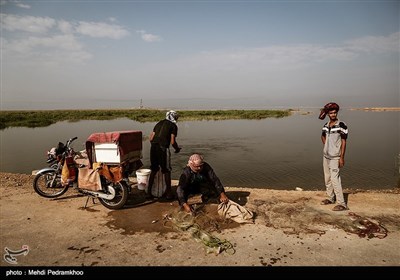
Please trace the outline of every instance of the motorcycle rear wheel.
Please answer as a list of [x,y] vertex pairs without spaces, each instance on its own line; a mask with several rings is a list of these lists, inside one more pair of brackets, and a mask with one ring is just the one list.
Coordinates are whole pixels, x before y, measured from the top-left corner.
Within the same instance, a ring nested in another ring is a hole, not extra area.
[[129,194],[129,186],[123,181],[121,181],[117,183],[109,183],[109,187],[111,185],[112,189],[113,187],[115,191],[115,196],[114,198],[110,200],[103,198],[99,197],[99,200],[102,205],[109,209],[117,210],[118,209],[122,208],[125,204],[128,198]]
[[68,189],[68,185],[62,185],[61,180],[61,174],[57,174],[56,170],[48,170],[43,172],[36,175],[33,182],[33,187],[36,193],[43,197],[49,198],[53,198],[58,197],[64,194]]

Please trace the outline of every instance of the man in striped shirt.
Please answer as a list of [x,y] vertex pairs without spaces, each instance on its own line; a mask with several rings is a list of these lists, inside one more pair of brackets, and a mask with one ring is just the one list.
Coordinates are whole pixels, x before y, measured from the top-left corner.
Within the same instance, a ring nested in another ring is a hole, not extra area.
[[339,170],[344,166],[345,162],[344,160],[346,148],[346,143],[348,135],[348,129],[346,124],[338,119],[337,117],[339,109],[339,105],[332,102],[325,105],[325,107],[321,110],[320,119],[324,119],[327,114],[329,118],[329,122],[325,123],[322,129],[321,139],[323,144],[323,166],[326,191],[328,198],[320,203],[324,205],[338,203],[333,209],[333,211],[339,211],[348,210],[346,202],[344,198]]

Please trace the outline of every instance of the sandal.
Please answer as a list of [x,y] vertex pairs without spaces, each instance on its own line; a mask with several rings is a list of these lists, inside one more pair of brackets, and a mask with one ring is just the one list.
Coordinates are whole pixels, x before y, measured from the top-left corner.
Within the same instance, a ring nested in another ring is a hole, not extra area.
[[331,204],[335,203],[329,200],[330,199],[326,199],[322,201],[321,204],[321,205],[325,205]]
[[344,206],[340,205],[337,205],[331,210],[336,211],[341,211],[348,210],[348,208]]

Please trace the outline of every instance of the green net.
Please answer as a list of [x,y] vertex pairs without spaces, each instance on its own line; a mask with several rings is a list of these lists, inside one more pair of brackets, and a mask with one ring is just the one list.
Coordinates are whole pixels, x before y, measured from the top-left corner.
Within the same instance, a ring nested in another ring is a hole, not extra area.
[[190,214],[183,211],[178,211],[165,216],[164,219],[164,226],[169,227],[181,232],[186,232],[190,234],[197,242],[201,243],[205,247],[206,253],[211,253],[220,254],[221,252],[225,252],[229,254],[234,254],[235,250],[231,242],[227,240],[222,240],[202,228],[199,223],[196,222],[196,219],[200,219],[203,214],[199,213],[195,215]]

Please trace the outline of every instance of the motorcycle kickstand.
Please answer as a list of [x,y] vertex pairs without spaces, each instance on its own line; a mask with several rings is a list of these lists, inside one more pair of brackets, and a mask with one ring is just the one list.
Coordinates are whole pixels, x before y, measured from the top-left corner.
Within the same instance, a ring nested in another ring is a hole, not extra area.
[[88,195],[87,198],[84,208],[85,209],[86,209],[89,199],[92,198],[92,200],[93,204],[97,204],[95,202],[95,197],[93,196]]

